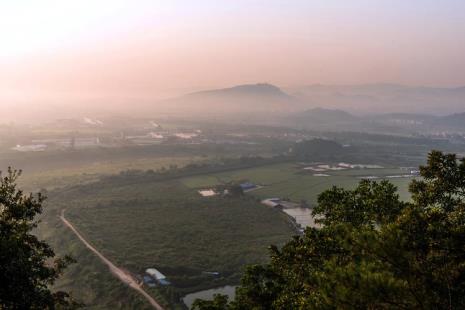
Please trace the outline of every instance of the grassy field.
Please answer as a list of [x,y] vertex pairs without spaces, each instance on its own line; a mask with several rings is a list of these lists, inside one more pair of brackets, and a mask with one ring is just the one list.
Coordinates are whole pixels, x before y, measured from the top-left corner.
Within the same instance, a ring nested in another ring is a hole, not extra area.
[[50,190],[58,187],[84,184],[97,181],[103,175],[109,175],[118,173],[125,170],[146,170],[150,169],[154,170],[172,165],[176,165],[180,167],[190,163],[202,161],[207,159],[200,157],[173,156],[169,157],[157,157],[137,159],[123,159],[117,160],[96,162],[88,164],[77,165],[72,167],[62,167],[44,170],[37,170],[30,173],[26,170],[20,184],[27,190],[33,190],[43,188]]
[[[230,198],[217,197],[209,198],[202,197],[194,190],[177,181],[158,182],[124,185],[107,184],[103,182],[50,193],[49,205],[55,210],[66,208],[67,217],[93,245],[118,265],[136,274],[142,274],[146,268],[155,267],[164,273],[173,284],[172,288],[150,290],[155,295],[162,293],[171,307],[176,307],[176,303],[185,293],[238,282],[244,265],[262,262],[266,259],[267,247],[272,244],[280,245],[287,241],[294,231],[286,216],[277,210],[268,208],[260,204],[254,197]],[[219,278],[206,275],[202,271],[214,271],[221,272]]]
[[[169,308],[184,309],[179,299],[187,293],[218,286],[237,283],[244,265],[266,261],[267,246],[271,244],[281,245],[295,233],[287,217],[279,211],[264,206],[259,203],[259,199],[273,197],[288,198],[295,201],[306,200],[310,203],[315,203],[319,193],[333,185],[354,188],[362,176],[377,176],[381,178],[406,173],[398,168],[368,169],[357,169],[324,172],[330,177],[314,177],[314,172],[304,171],[300,163],[282,163],[162,181],[151,181],[131,182],[95,180],[90,185],[83,182],[63,189],[50,191],[44,222],[41,226],[41,235],[51,242],[59,254],[70,253],[79,260],[57,284],[58,288],[69,289],[92,309],[119,308],[132,308],[143,309],[148,306],[137,294],[129,290],[115,279],[93,254],[86,250],[72,234],[63,227],[57,217],[59,210],[65,209],[68,218],[93,245],[119,266],[139,275],[147,268],[154,267],[163,272],[174,285],[167,288],[149,289],[149,292]],[[201,197],[196,190],[226,182],[247,180],[264,186],[241,198]],[[133,163],[150,169],[173,164],[172,157],[154,163],[158,159]],[[407,186],[411,178],[389,179],[399,187],[401,198],[408,199]],[[96,173],[118,168],[104,165],[96,169]],[[218,278],[206,275],[202,271],[217,271],[221,274]],[[184,158],[178,158],[177,165],[182,165]]]
[[104,309],[153,309],[145,299],[122,283],[110,273],[108,267],[103,264],[97,257],[84,246],[68,228],[64,226],[58,217],[59,211],[51,206],[50,204],[46,204],[46,212],[42,218],[42,222],[37,233],[51,245],[57,255],[61,256],[66,255],[70,255],[78,261],[69,266],[63,275],[54,285],[54,289],[70,292],[74,298],[85,304],[85,309],[97,310]]
[[171,145],[139,146],[115,148],[97,148],[72,151],[66,150],[59,150],[40,152],[0,152],[0,171],[5,171],[8,166],[23,170],[24,174],[20,184],[26,191],[34,191],[41,188],[51,189],[64,186],[83,184],[96,181],[103,175],[115,174],[125,170],[155,170],[163,167],[167,168],[171,165],[183,166],[187,164],[218,160],[220,158],[228,158],[237,157],[247,154],[263,155],[271,153],[268,146],[260,147],[253,145],[199,145],[193,144],[191,145]]
[[[261,199],[273,197],[286,198],[295,201],[305,200],[311,204],[315,204],[317,200],[318,194],[334,185],[340,186],[348,189],[353,188],[360,182],[360,178],[366,176],[376,176],[380,178],[395,175],[405,174],[406,172],[398,168],[368,169],[354,169],[324,172],[322,172],[331,176],[328,177],[314,176],[312,172],[304,171],[301,165],[294,163],[285,163],[260,167],[206,175],[196,176],[182,179],[181,182],[187,186],[193,188],[205,188],[226,182],[233,181],[239,182],[244,181],[248,181],[263,185],[263,188],[252,191],[250,194]],[[407,189],[411,178],[390,178],[389,180],[398,187],[401,198],[406,200],[410,197]]]

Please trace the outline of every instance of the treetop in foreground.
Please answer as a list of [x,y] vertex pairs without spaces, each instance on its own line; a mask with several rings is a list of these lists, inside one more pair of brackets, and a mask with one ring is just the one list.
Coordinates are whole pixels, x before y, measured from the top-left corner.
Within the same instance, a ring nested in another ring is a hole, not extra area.
[[74,308],[78,306],[65,291],[51,292],[50,287],[61,274],[65,267],[73,260],[69,257],[55,258],[55,254],[48,244],[38,239],[32,232],[39,222],[34,218],[42,212],[42,204],[45,198],[40,193],[36,195],[27,195],[17,188],[16,182],[21,172],[9,168],[5,176],[0,175],[0,302],[0,309],[65,309]]
[[335,187],[320,194],[318,204],[313,213],[323,225],[321,229],[307,228],[303,236],[296,236],[281,248],[270,246],[270,262],[265,265],[250,265],[243,276],[234,301],[228,302],[226,296],[217,295],[213,301],[196,300],[193,309],[418,309],[465,309],[465,159],[459,159],[453,154],[444,154],[438,151],[432,151],[425,166],[420,167],[421,178],[412,181],[409,188],[412,198],[410,202],[400,201],[396,188],[387,181],[376,182],[363,180],[355,190],[346,190]]

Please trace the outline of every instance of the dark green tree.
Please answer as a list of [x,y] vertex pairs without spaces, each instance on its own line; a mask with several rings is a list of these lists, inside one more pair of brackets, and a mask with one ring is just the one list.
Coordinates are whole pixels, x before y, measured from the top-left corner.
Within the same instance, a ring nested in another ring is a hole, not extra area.
[[420,168],[422,178],[412,181],[410,188],[412,202],[401,202],[394,186],[388,182],[362,181],[355,190],[345,190],[335,187],[321,194],[314,212],[323,226],[319,229],[307,228],[303,236],[296,236],[280,249],[271,246],[269,264],[248,267],[236,292],[236,299],[230,303],[206,302],[196,304],[196,309],[465,309],[465,159],[458,160],[455,155],[434,151],[429,154],[427,165]]
[[229,195],[233,197],[239,197],[244,195],[244,192],[242,188],[239,184],[232,184],[227,187],[227,188]]
[[339,158],[347,153],[346,149],[340,144],[334,141],[325,139],[315,138],[316,139],[306,140],[297,143],[292,147],[291,151],[291,155],[298,159],[298,160],[315,161],[325,160]]
[[244,192],[240,184],[233,182],[228,182],[228,183],[216,186],[215,191],[229,197],[240,197],[244,196]]
[[67,265],[72,262],[71,257],[55,258],[55,254],[48,244],[38,239],[32,232],[39,225],[36,216],[42,212],[42,204],[45,198],[40,193],[36,195],[26,195],[17,188],[16,182],[21,172],[9,168],[6,176],[0,175],[0,294],[0,309],[54,309],[73,308],[79,306],[71,299],[69,294],[60,291],[52,292],[50,287],[59,276]]
[[192,306],[195,310],[195,308],[199,308],[205,310],[210,310],[223,309],[227,306],[228,302],[228,298],[226,295],[216,294],[215,293],[213,301],[206,301],[198,299],[195,300]]

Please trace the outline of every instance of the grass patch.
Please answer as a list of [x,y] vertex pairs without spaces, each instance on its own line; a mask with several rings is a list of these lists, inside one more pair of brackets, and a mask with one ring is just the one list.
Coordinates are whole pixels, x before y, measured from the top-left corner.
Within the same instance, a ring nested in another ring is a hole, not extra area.
[[[245,265],[264,262],[267,256],[267,247],[272,244],[280,245],[287,241],[294,231],[286,216],[277,210],[271,209],[262,205],[253,197],[247,196],[239,198],[202,197],[194,190],[177,181],[167,181],[116,186],[102,182],[70,189],[50,194],[49,204],[53,204],[55,209],[66,208],[67,217],[92,244],[119,266],[137,274],[142,274],[146,268],[155,267],[164,273],[174,285],[162,295],[175,304],[184,294],[198,290],[237,282]],[[203,271],[219,271],[221,276],[215,277],[204,274]]]
[[[229,172],[208,174],[181,179],[182,183],[191,188],[203,188],[213,186],[223,182],[234,181],[238,182],[245,180],[264,185],[264,187],[251,192],[250,194],[260,199],[264,198],[277,197],[286,198],[296,201],[305,200],[312,204],[316,204],[318,195],[323,191],[335,185],[349,189],[355,188],[363,176],[375,176],[381,178],[393,175],[405,174],[407,172],[397,168],[369,169],[354,169],[323,172],[330,175],[329,177],[323,177],[313,176],[313,172],[303,171],[302,166],[294,163],[283,163],[254,168],[237,170]],[[408,200],[410,196],[407,189],[411,178],[394,178],[389,180],[398,187],[401,199]]]

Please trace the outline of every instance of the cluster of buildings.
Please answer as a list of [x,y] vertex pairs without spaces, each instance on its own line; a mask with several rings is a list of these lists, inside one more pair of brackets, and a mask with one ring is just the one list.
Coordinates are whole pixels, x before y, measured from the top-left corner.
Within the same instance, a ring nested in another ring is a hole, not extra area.
[[262,204],[267,206],[270,207],[284,209],[290,209],[301,208],[302,206],[301,204],[281,199],[282,198],[269,198],[261,201]]
[[[215,196],[219,194],[221,194],[226,195],[230,193],[228,189],[226,189],[222,192],[218,192],[218,190],[216,189],[211,188],[209,189],[203,189],[198,191],[199,194],[204,197],[208,197]],[[245,183],[240,183],[239,186],[243,192],[248,192],[262,187],[260,186],[250,182],[243,182]]]
[[42,139],[38,139],[32,140],[30,144],[19,144],[12,148],[12,150],[23,152],[45,151],[45,150],[50,148],[55,149],[70,149],[81,148],[96,147],[101,145],[100,139],[98,137],[82,138],[78,138],[72,137],[70,138]]

